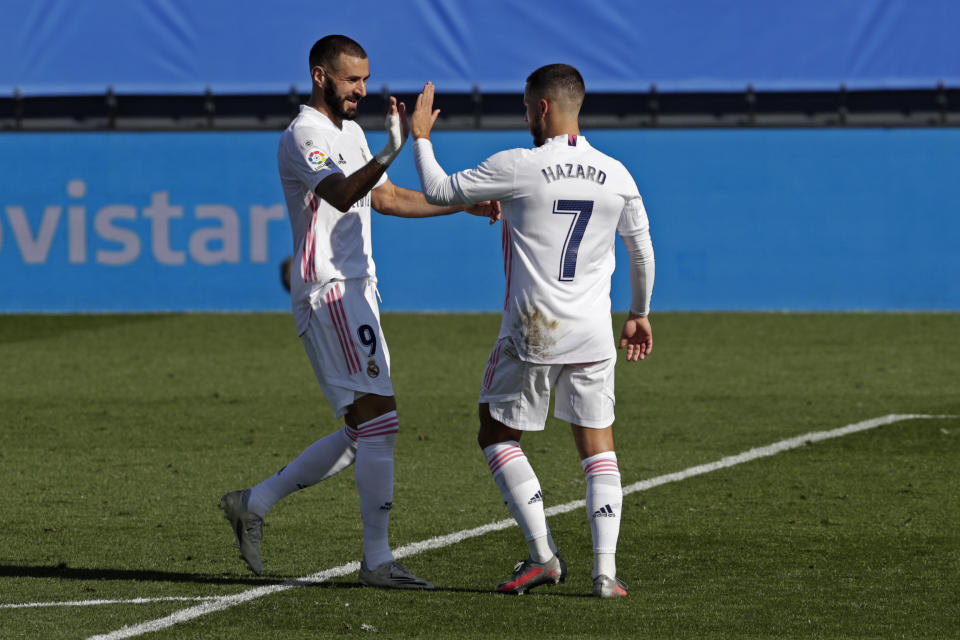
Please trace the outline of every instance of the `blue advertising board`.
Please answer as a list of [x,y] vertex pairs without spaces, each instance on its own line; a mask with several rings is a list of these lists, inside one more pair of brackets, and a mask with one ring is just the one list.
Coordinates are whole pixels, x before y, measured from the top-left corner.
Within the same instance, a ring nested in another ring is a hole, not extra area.
[[[636,179],[650,215],[657,260],[655,310],[759,310],[960,309],[960,219],[953,186],[960,161],[960,131],[956,130],[768,130],[586,131],[593,145],[622,160]],[[209,133],[24,133],[0,135],[0,312],[82,312],[189,310],[287,310],[290,302],[280,283],[279,264],[293,250],[276,169],[277,132]],[[499,227],[465,214],[414,221],[374,215],[373,240],[384,310],[496,311],[501,307],[503,282]],[[503,148],[529,145],[528,133],[514,132],[439,132],[433,135],[439,159],[449,172],[467,167]],[[409,144],[388,173],[396,185],[418,188]],[[613,290],[614,309],[627,308],[630,281],[620,246]],[[383,144],[382,132],[368,136],[374,150]]]

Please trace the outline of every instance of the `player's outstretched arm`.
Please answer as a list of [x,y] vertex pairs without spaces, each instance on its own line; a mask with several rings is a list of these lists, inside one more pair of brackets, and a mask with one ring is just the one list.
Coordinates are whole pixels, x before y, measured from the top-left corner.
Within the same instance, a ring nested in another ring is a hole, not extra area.
[[640,316],[631,312],[624,324],[622,329],[618,348],[626,348],[626,361],[632,361],[642,360],[652,352],[653,341],[651,325],[648,316]]
[[[383,214],[411,218],[418,218],[445,215],[461,211],[465,211],[473,215],[490,218],[491,225],[500,218],[501,211],[499,202],[487,200],[473,204],[451,200],[442,204],[431,204],[422,192],[401,188],[388,181],[373,191],[372,207]],[[427,138],[440,112],[433,109],[433,84],[428,82],[424,90],[417,99],[416,108],[410,119],[410,130],[416,138]]]
[[434,97],[435,89],[432,82],[427,82],[417,99],[415,110],[411,117],[411,131],[414,138],[414,158],[422,189],[428,202],[440,205],[451,205],[459,202],[461,195],[450,185],[450,178],[436,160],[430,140],[430,134],[440,112],[439,108],[434,110]]
[[489,218],[491,225],[500,218],[500,203],[496,201],[486,201],[467,206],[459,205],[441,206],[428,203],[423,193],[400,187],[387,180],[384,184],[372,191],[372,207],[382,214],[408,218],[421,218],[447,215],[461,211],[465,211],[473,215]]
[[384,148],[364,166],[349,176],[345,176],[340,173],[329,176],[319,183],[315,190],[316,194],[342,212],[348,211],[353,204],[365,196],[374,186],[388,167],[400,152],[408,135],[408,128],[405,103],[397,103],[396,97],[391,96],[385,123],[388,134],[388,140]]
[[[411,129],[414,139],[414,158],[423,193],[427,201],[433,204],[444,206],[486,201],[496,201],[511,197],[513,184],[512,180],[516,157],[512,150],[501,152],[488,158],[475,168],[461,171],[452,176],[448,175],[436,160],[430,134],[440,112],[434,108],[434,86],[429,81],[417,99],[416,108],[411,117]],[[491,220],[499,219],[499,209],[496,214]]]

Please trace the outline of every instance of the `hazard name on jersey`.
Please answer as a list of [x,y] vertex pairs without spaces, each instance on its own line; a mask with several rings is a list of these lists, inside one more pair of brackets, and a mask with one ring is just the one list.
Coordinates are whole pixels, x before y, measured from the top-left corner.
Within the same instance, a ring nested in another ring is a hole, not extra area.
[[541,173],[547,183],[562,179],[581,179],[595,182],[599,184],[604,184],[607,174],[591,165],[587,165],[568,163],[548,166],[541,169]]

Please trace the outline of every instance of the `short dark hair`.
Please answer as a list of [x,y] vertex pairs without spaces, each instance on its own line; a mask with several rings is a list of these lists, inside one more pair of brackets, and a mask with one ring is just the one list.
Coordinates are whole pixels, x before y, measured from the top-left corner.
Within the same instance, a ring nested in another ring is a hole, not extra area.
[[575,67],[566,64],[558,63],[543,66],[537,69],[529,75],[526,81],[528,90],[532,93],[565,103],[579,110],[585,95],[585,85],[581,74]]
[[322,38],[315,43],[309,52],[309,63],[311,71],[315,66],[332,67],[340,55],[344,54],[364,59],[368,58],[365,50],[354,40],[344,35],[332,34]]

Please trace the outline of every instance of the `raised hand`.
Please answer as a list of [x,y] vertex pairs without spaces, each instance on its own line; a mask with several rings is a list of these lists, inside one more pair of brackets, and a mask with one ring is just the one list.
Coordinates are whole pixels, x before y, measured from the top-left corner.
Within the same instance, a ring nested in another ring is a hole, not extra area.
[[400,120],[401,130],[401,139],[405,142],[409,134],[409,126],[406,109],[406,106],[404,102],[399,102],[397,106],[398,108],[398,115]]
[[376,161],[386,167],[396,158],[403,146],[408,134],[408,129],[405,104],[401,102],[398,106],[396,98],[392,96],[384,124],[388,134],[388,139],[386,145],[375,157]]
[[410,119],[410,129],[414,138],[429,138],[431,130],[439,115],[440,109],[433,109],[435,87],[431,82],[427,82],[422,93],[418,96],[415,107],[415,110]]

